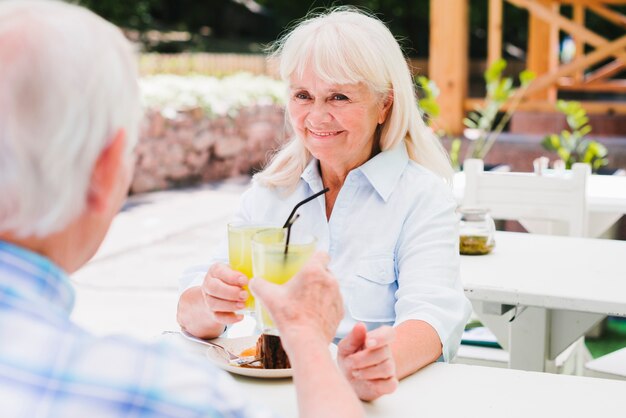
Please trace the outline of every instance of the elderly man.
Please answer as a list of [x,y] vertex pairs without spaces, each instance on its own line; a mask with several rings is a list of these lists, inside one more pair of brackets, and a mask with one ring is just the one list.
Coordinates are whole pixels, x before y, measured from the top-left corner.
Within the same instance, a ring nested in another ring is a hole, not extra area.
[[[136,140],[140,115],[137,80],[131,48],[118,30],[84,8],[52,0],[0,0],[0,391],[0,414],[4,417],[266,417],[272,413],[250,406],[227,374],[198,359],[181,355],[164,344],[145,345],[126,337],[96,338],[69,320],[75,295],[67,275],[82,266],[96,251],[127,192],[133,164],[131,151]],[[318,253],[299,275],[282,288],[257,279],[250,284],[274,316],[292,363],[301,416],[360,416],[363,412],[359,401],[334,364],[327,347],[342,316],[342,305],[335,279],[326,271],[326,256]]]

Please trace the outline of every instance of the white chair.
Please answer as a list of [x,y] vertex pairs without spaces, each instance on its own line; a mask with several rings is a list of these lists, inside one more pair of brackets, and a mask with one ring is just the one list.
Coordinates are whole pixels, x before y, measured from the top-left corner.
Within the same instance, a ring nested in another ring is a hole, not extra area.
[[593,377],[622,380],[626,380],[626,348],[621,349],[610,353],[588,362],[584,366],[583,375]]
[[[537,175],[533,173],[507,172],[489,172],[483,170],[483,160],[470,159],[464,161],[464,170],[466,178],[463,206],[484,207],[489,209],[494,219],[513,220],[521,221],[523,225],[543,227],[543,232],[552,235],[564,235],[581,237],[586,235],[587,216],[586,190],[588,177],[591,171],[589,165],[577,163],[563,175]],[[531,227],[528,231],[533,232]]]
[[[469,159],[464,162],[465,179],[466,183],[462,205],[466,207],[480,207],[489,209],[492,217],[499,220],[517,220],[529,230],[553,235],[584,236],[587,224],[586,190],[588,177],[591,171],[588,164],[574,164],[573,169],[561,175],[552,174],[540,175],[532,173],[508,172],[492,172],[484,171],[483,160]],[[462,344],[454,361],[458,363],[504,367],[508,365],[508,351],[496,348],[471,346]],[[572,374],[581,374],[583,365],[589,356],[582,338],[573,344],[554,360],[547,363],[546,370]]]

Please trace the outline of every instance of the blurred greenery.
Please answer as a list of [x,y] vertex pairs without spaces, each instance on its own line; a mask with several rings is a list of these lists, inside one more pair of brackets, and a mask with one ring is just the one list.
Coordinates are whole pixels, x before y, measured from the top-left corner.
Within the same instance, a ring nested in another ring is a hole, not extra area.
[[[428,57],[428,44],[430,0],[313,0],[309,1],[277,0],[157,0],[68,0],[86,6],[105,18],[122,27],[143,32],[149,29],[165,31],[177,30],[190,32],[192,36],[190,40],[177,45],[165,47],[144,42],[146,49],[168,48],[172,50],[210,50],[230,48],[235,52],[258,52],[258,45],[275,39],[293,21],[301,18],[313,9],[350,4],[370,10],[388,24],[392,31],[400,40],[408,56]],[[523,60],[527,37],[527,11],[505,3],[503,20],[504,58]],[[487,0],[470,0],[470,56],[483,59],[486,55]],[[622,34],[623,29],[610,24],[590,12],[587,19],[590,29],[611,40]],[[237,39],[241,43],[219,44],[214,40]],[[563,6],[564,15],[571,14],[571,6]],[[620,5],[616,10],[626,13],[626,7]]]
[[564,161],[567,169],[570,169],[575,162],[582,162],[590,164],[593,171],[596,172],[602,167],[608,164],[607,156],[608,152],[605,146],[598,142],[587,138],[586,135],[590,133],[592,129],[588,123],[589,119],[585,111],[580,102],[559,100],[555,108],[565,115],[569,130],[562,130],[560,134],[552,134],[545,137],[542,142],[542,146],[549,151],[555,151],[558,155],[560,159]]

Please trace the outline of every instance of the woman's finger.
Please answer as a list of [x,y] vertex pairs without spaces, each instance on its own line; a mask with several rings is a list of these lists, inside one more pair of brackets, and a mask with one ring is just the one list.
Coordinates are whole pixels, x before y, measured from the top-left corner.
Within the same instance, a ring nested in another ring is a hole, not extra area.
[[240,287],[246,285],[248,281],[247,277],[243,274],[233,269],[229,266],[225,264],[221,263],[213,263],[210,267],[205,277],[205,281],[210,278],[216,278],[223,282],[232,286],[238,286]]
[[248,292],[244,290],[239,286],[230,285],[216,278],[212,278],[205,281],[202,286],[203,293],[214,298],[235,302],[244,302],[248,296]]
[[387,360],[392,358],[391,350],[389,346],[385,346],[372,349],[366,349],[353,354],[348,357],[347,362],[353,370],[356,370],[374,366]]
[[352,371],[352,378],[360,380],[373,380],[388,379],[396,376],[396,372],[395,363],[392,359],[387,359],[381,363],[365,368]]

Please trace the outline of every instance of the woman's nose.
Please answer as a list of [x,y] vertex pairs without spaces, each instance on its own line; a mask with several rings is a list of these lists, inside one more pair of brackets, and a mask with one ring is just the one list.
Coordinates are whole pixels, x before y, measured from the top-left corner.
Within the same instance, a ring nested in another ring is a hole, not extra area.
[[307,121],[311,127],[319,127],[323,124],[330,121],[332,118],[326,103],[318,103],[313,104],[310,109],[307,115]]

